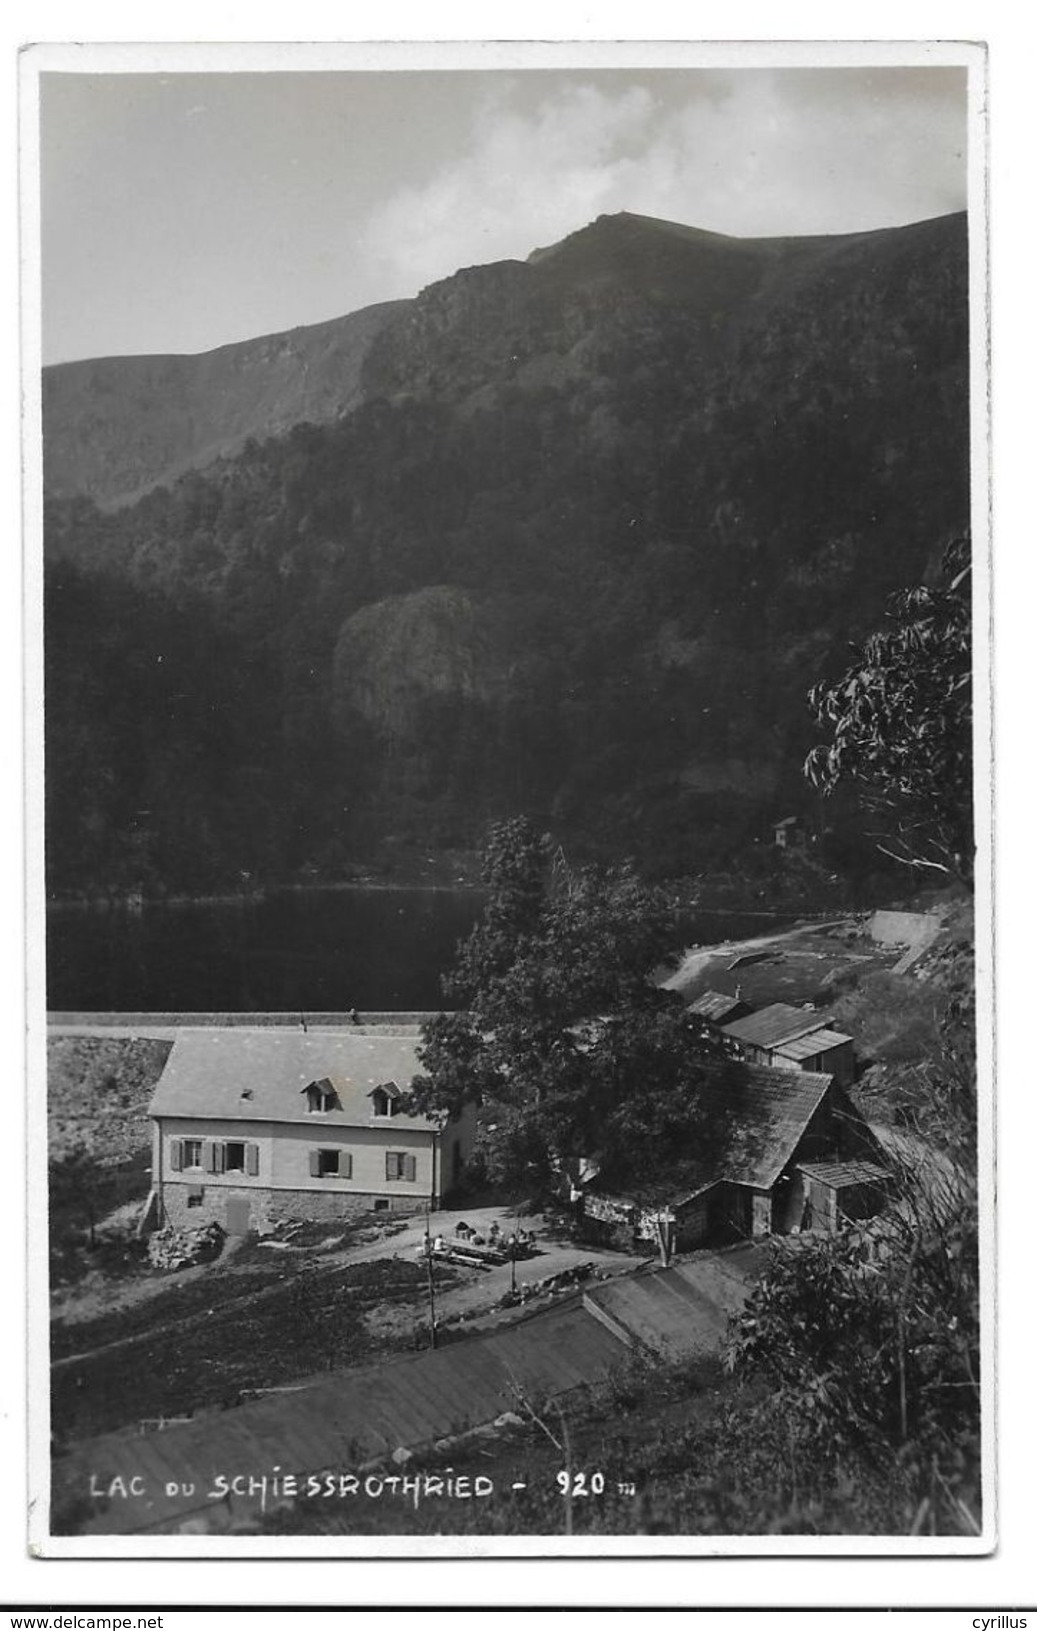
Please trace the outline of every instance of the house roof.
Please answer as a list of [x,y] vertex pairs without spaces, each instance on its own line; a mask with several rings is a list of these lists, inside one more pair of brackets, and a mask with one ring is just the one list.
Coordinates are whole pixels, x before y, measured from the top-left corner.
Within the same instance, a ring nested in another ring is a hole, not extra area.
[[793,1038],[782,1044],[776,1051],[784,1057],[793,1059],[814,1057],[819,1054],[853,1042],[853,1038],[845,1034],[824,1027]]
[[[376,1086],[406,1090],[420,1070],[417,1053],[420,1037],[416,1026],[409,1035],[376,1035],[345,1031],[310,1032],[240,1027],[179,1032],[150,1104],[151,1116],[168,1116],[337,1125],[390,1125],[397,1129],[432,1130],[438,1125],[429,1119],[397,1112],[390,1118],[375,1117],[370,1094]],[[338,1101],[338,1108],[312,1115],[301,1092],[311,1083],[332,1086]]]
[[875,1162],[857,1161],[805,1163],[799,1164],[799,1171],[831,1188],[837,1189],[862,1184],[888,1181],[889,1173]]
[[736,1041],[766,1048],[777,1046],[803,1034],[823,1029],[826,1025],[826,1017],[782,1003],[775,1003],[743,1018],[722,1026],[723,1033]]
[[[631,1191],[641,1205],[682,1207],[723,1179],[763,1190],[770,1189],[787,1167],[812,1118],[835,1080],[831,1074],[742,1065],[730,1061],[700,1067],[695,1093],[709,1137],[690,1159],[675,1158],[671,1165]],[[600,1181],[595,1186],[599,1196],[604,1195]]]
[[740,997],[717,991],[709,990],[687,1005],[688,1012],[701,1016],[719,1024],[736,1009],[746,1006]]
[[712,1161],[712,1175],[761,1189],[770,1189],[789,1162],[810,1121],[835,1079],[829,1073],[791,1072],[772,1068],[745,1066],[737,1079],[722,1067],[710,1072],[698,1091],[708,1119],[718,1130],[718,1145]]

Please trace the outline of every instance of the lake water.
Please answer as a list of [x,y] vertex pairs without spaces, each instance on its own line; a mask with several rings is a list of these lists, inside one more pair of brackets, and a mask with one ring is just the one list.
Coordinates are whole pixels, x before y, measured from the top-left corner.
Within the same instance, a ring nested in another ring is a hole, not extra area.
[[[49,909],[47,943],[47,1006],[56,1011],[318,1011],[431,1009],[443,1002],[439,975],[451,966],[458,941],[467,935],[480,913],[484,897],[475,889],[360,889],[274,892],[261,900],[146,906],[141,910],[62,906]],[[742,913],[684,913],[675,925],[675,946],[767,932],[782,922]]]

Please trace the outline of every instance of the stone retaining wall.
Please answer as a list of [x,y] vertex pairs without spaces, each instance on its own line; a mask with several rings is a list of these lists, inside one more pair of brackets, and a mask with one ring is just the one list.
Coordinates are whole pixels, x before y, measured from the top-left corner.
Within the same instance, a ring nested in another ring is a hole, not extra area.
[[[335,1223],[357,1218],[378,1210],[398,1214],[423,1213],[427,1203],[424,1197],[383,1197],[366,1194],[321,1193],[312,1191],[284,1190],[271,1191],[223,1183],[203,1185],[170,1184],[165,1186],[161,1207],[163,1221],[188,1230],[215,1220],[229,1233],[238,1232],[228,1224],[228,1200],[248,1203],[248,1230],[269,1229],[282,1220],[325,1221]],[[201,1191],[201,1202],[190,1206],[188,1199],[193,1188]]]

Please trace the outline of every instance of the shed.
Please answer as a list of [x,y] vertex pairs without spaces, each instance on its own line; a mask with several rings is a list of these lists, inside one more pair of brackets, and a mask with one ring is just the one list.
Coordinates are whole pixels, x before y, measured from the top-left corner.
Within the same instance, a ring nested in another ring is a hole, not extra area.
[[791,1038],[777,1047],[771,1053],[771,1062],[776,1068],[829,1072],[841,1087],[850,1087],[855,1077],[854,1039],[850,1036],[826,1027]]
[[713,990],[709,990],[687,1004],[687,1011],[702,1018],[714,1026],[719,1026],[747,1016],[753,1012],[751,1005],[744,1001],[737,991],[735,995]]
[[748,1061],[771,1066],[776,1049],[794,1039],[828,1027],[827,1015],[778,1002],[721,1026],[722,1033]]
[[802,820],[799,816],[791,815],[774,824],[774,842],[777,847],[786,849],[803,847],[806,842],[806,831]]
[[889,1190],[890,1175],[884,1168],[868,1159],[801,1163],[793,1173],[793,1205],[800,1207],[800,1227],[835,1231],[841,1219],[867,1219],[883,1209]]

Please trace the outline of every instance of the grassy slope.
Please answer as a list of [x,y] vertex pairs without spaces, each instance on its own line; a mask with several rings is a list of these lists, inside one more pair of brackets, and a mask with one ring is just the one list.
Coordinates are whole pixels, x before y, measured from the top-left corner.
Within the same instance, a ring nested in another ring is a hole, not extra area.
[[52,1384],[52,1422],[57,1439],[89,1437],[162,1415],[190,1415],[236,1403],[241,1393],[297,1381],[323,1369],[353,1366],[385,1346],[371,1334],[366,1317],[384,1304],[414,1304],[414,1341],[420,1340],[425,1291],[425,1270],[413,1263],[384,1258],[312,1276],[274,1260],[265,1271],[257,1268],[237,1275],[230,1264],[167,1291],[147,1304],[56,1333],[57,1350],[82,1352],[89,1346],[131,1338],[125,1347],[56,1366]]
[[104,1164],[133,1161],[150,1148],[149,1102],[171,1048],[171,1042],[146,1039],[55,1037],[48,1042],[48,1127],[51,1157],[58,1155],[81,1139],[95,1145]]

